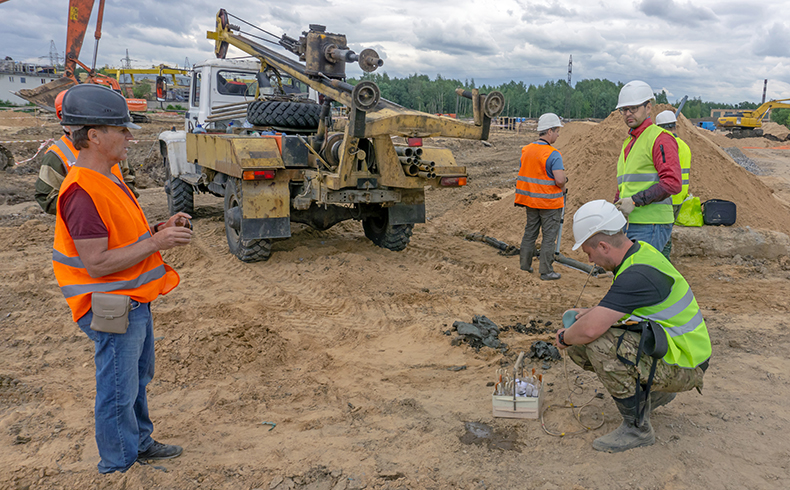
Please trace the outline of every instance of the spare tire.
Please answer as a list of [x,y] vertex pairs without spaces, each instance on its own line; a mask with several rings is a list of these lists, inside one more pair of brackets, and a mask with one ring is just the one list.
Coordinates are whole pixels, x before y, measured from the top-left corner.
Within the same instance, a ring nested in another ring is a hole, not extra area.
[[298,129],[315,129],[318,127],[322,105],[311,103],[288,102],[272,101],[254,101],[249,105],[247,113],[247,120],[252,124],[256,126],[274,126]]

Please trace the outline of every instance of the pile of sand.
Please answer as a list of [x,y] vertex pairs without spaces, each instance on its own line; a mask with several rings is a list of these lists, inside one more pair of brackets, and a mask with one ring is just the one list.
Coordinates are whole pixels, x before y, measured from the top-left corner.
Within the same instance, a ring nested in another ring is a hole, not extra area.
[[[705,137],[685,118],[680,119],[677,129],[678,135],[689,145],[692,155],[691,193],[702,200],[721,199],[733,201],[737,206],[737,226],[774,230],[790,234],[790,209],[772,195],[772,191],[755,176],[736,164],[721,148]],[[600,124],[580,123],[569,123],[562,129],[560,137],[555,146],[562,152],[569,181],[566,212],[567,216],[562,238],[562,251],[568,253],[573,242],[572,229],[572,215],[582,204],[595,199],[613,200],[616,192],[616,164],[622,143],[627,134],[627,128],[618,112],[614,112]],[[500,200],[480,203],[462,211],[464,227],[471,231],[478,231],[518,245],[524,230],[513,223],[525,223],[524,209],[513,207],[513,189],[502,191]],[[654,108],[654,115],[672,107],[666,104]]]
[[[704,201],[710,199],[721,199],[733,201],[737,206],[738,217],[737,226],[750,226],[754,228],[765,228],[790,233],[790,210],[771,195],[773,191],[755,176],[736,164],[727,154],[705,137],[686,119],[681,116],[677,126],[677,135],[690,146],[692,154],[691,193]],[[613,112],[607,119],[581,137],[558,142],[558,147],[563,153],[571,180],[573,193],[569,195],[569,210],[574,210],[588,200],[601,198],[613,200],[616,190],[616,163],[622,142],[627,134],[627,128],[618,112]],[[670,109],[670,105],[660,105],[654,108],[653,114]]]
[[35,116],[25,112],[10,110],[0,110],[0,126],[7,127],[21,127],[38,126],[44,124],[46,121],[42,118],[36,118]]
[[785,126],[772,121],[762,122],[762,128],[765,135],[770,135],[776,137],[778,140],[783,141],[790,139],[790,129]]

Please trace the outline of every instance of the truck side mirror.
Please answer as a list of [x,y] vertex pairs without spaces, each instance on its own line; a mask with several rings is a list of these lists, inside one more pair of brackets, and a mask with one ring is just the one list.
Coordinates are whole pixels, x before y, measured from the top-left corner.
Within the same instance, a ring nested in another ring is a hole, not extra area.
[[167,86],[166,77],[162,76],[157,76],[156,81],[156,100],[163,103],[166,99],[167,91]]

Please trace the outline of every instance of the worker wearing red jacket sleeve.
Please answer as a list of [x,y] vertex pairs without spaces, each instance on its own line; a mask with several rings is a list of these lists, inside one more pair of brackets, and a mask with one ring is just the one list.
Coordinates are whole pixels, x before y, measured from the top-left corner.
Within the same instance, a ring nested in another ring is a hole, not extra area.
[[617,177],[618,189],[615,203],[628,220],[624,231],[630,239],[645,241],[659,250],[663,249],[671,234],[674,217],[671,196],[681,191],[681,174],[677,142],[671,133],[655,125],[650,117],[654,95],[648,83],[636,80],[628,83],[620,91],[617,108],[623,116],[625,124],[630,128],[629,136],[623,143],[617,165]]

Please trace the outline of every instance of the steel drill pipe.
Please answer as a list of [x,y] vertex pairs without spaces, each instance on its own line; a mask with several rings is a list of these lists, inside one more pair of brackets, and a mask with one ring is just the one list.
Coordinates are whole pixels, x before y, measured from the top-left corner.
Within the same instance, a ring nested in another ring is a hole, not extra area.
[[395,146],[395,148],[397,155],[402,156],[408,157],[412,157],[414,153],[413,149],[409,147]]
[[414,159],[412,157],[400,156],[398,157],[402,165],[403,164],[412,164],[414,163]]
[[419,177],[431,179],[429,178],[435,178],[435,174],[431,172],[428,172],[418,171],[417,176],[418,174]]
[[419,147],[415,148],[413,148],[413,152],[415,156],[420,157],[421,157],[423,153],[423,149]]
[[419,172],[419,168],[415,165],[411,164],[405,164],[403,165],[402,165],[404,172],[407,176],[417,176]]

